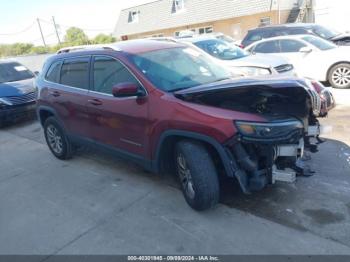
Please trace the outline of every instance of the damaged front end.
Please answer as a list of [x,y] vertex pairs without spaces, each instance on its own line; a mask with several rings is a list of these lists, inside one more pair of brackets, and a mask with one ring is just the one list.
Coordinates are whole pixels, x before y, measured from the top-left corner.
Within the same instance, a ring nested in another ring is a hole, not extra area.
[[317,152],[317,145],[310,142],[312,137],[318,137],[320,130],[320,126],[316,116],[320,114],[321,106],[319,95],[298,79],[292,80],[263,80],[225,81],[208,85],[196,87],[189,90],[177,92],[176,96],[186,101],[217,107],[237,112],[251,113],[260,117],[262,121],[252,121],[248,119],[231,119],[236,131],[235,135],[224,144],[225,151],[229,157],[234,176],[239,180],[242,190],[246,193],[263,189],[268,184],[272,184],[276,181],[294,182],[297,175],[305,173],[303,161],[304,152],[305,148],[312,152]]

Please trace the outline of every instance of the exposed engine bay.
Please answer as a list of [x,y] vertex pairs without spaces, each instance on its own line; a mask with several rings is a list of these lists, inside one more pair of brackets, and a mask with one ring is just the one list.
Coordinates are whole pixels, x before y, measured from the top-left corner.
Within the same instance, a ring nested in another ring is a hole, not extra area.
[[321,106],[319,96],[312,90],[301,84],[301,85],[286,87],[256,86],[229,88],[225,88],[189,94],[182,98],[187,101],[217,107],[234,111],[257,114],[264,118],[267,122],[253,122],[234,119],[238,132],[225,146],[233,161],[236,176],[244,192],[248,192],[260,190],[268,184],[272,184],[277,181],[294,182],[297,175],[308,175],[309,171],[305,168],[304,157],[304,151],[317,152],[317,144],[311,144],[311,138],[318,138],[320,128],[317,118]]

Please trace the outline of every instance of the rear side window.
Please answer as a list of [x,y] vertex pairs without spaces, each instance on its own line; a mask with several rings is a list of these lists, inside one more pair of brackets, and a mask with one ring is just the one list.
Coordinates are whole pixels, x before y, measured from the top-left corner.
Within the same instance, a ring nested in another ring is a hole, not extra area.
[[295,52],[299,52],[301,48],[307,46],[301,42],[294,40],[280,40],[281,51],[282,53]]
[[125,82],[139,84],[139,83],[136,79],[123,64],[113,58],[109,57],[100,57],[95,57],[93,66],[94,84],[94,91],[103,93],[108,94],[112,94],[112,88],[116,85],[122,83],[127,83]]
[[256,46],[253,51],[257,53],[279,53],[280,51],[280,49],[278,41],[268,41],[261,43],[257,45]]
[[45,79],[48,81],[52,82],[57,83],[59,82],[60,68],[62,63],[61,61],[57,61],[52,64],[46,74]]
[[60,81],[61,84],[73,87],[84,89],[88,89],[89,87],[89,62],[90,58],[88,57],[80,57],[82,58],[77,58],[69,59],[65,60],[61,68]]

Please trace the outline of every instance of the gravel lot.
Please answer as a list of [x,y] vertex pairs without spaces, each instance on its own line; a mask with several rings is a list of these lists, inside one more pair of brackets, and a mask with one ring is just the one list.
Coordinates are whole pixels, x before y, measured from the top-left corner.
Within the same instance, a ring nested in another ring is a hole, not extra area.
[[313,155],[309,165],[317,172],[311,177],[300,177],[295,184],[276,184],[259,193],[248,196],[243,195],[234,185],[228,184],[224,191],[221,203],[216,209],[202,213],[195,212],[187,206],[177,185],[171,177],[164,178],[148,173],[128,162],[88,149],[81,149],[72,160],[65,162],[55,159],[45,144],[41,127],[35,120],[29,120],[0,129],[0,254],[41,254],[45,255],[64,254],[185,254],[350,254],[350,90],[334,90],[338,105],[322,123],[333,131],[325,135],[327,142],[321,145],[318,153]]

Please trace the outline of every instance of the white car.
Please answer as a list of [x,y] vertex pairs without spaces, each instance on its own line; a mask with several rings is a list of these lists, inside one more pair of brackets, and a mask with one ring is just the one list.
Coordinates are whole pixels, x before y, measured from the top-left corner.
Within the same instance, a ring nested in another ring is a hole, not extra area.
[[176,41],[186,43],[200,49],[208,54],[224,66],[229,67],[234,74],[238,76],[250,76],[273,75],[295,76],[294,66],[286,59],[270,55],[254,55],[245,51],[239,47],[217,38],[214,36],[201,37],[194,37],[181,39]]
[[318,37],[310,35],[294,35],[292,36],[283,36],[265,39],[254,43],[246,47],[245,50],[254,53],[273,54],[287,59],[292,62],[298,74],[298,75],[318,80],[322,82],[329,81],[332,86],[336,88],[350,88],[350,46],[338,46],[328,41]]

